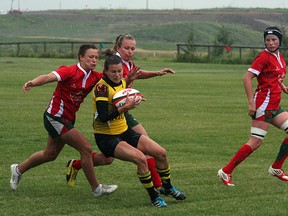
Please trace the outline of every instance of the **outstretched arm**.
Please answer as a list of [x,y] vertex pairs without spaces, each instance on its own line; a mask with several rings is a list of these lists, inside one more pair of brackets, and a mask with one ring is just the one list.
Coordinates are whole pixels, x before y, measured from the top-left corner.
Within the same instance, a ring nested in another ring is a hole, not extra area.
[[23,89],[24,93],[25,93],[31,89],[33,87],[38,86],[51,82],[57,81],[57,79],[56,75],[52,72],[51,73],[43,75],[41,75],[37,77],[32,80],[27,81],[23,86]]
[[141,74],[139,75],[138,79],[145,79],[157,76],[162,76],[168,74],[166,73],[175,74],[175,71],[169,68],[165,68],[161,70],[157,72],[158,71],[148,71],[140,70]]

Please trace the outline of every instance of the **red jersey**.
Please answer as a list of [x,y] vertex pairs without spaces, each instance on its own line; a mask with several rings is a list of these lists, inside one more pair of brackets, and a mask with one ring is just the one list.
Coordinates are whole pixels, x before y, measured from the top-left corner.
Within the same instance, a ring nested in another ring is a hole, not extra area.
[[[116,55],[117,55],[122,59],[123,67],[123,78],[127,78],[128,75],[133,68],[134,70],[135,65],[133,61],[132,60],[126,61],[124,61],[121,57],[120,53],[117,52]],[[131,88],[133,84],[133,82],[131,82],[127,87]]]
[[131,60],[127,62],[123,60],[122,59],[123,65],[123,78],[126,78],[132,69],[134,69],[135,65],[134,62],[131,61]]
[[92,70],[87,73],[78,63],[77,65],[67,66],[60,66],[57,70],[52,72],[56,75],[58,81],[57,85],[47,109],[47,112],[54,116],[59,117],[65,118],[71,121],[75,120],[75,115],[79,108],[81,103],[83,102],[85,98],[90,92],[98,81],[102,78],[102,73],[97,72]]
[[280,108],[281,94],[282,90],[281,89],[281,82],[286,75],[286,64],[282,54],[278,53],[277,55],[268,51],[267,49],[263,50],[254,60],[251,66],[248,70],[257,76],[258,85],[255,91],[254,98],[257,110],[259,108],[262,110],[276,110]]

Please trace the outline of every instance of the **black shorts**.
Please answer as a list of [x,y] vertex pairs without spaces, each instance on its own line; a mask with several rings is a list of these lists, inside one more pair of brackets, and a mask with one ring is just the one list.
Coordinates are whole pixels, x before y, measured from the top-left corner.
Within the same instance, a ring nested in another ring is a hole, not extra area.
[[125,141],[132,146],[136,148],[137,148],[138,142],[141,135],[130,128],[128,128],[124,133],[117,135],[98,134],[94,134],[95,140],[98,147],[101,152],[107,157],[114,157],[114,152],[116,147],[120,141]]

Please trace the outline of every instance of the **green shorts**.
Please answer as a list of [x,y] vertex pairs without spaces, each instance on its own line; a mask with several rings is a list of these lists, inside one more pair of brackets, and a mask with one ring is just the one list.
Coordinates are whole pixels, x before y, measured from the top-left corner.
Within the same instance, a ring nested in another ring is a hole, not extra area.
[[140,124],[130,113],[126,112],[124,113],[126,120],[126,121],[129,127],[132,128],[137,125]]
[[264,121],[271,124],[272,120],[274,120],[272,119],[281,113],[286,111],[281,107],[277,110],[263,110],[257,109],[254,116],[252,116],[252,119],[255,120]]
[[46,111],[44,113],[44,126],[50,136],[54,139],[55,139],[61,136],[66,133],[70,130],[74,128],[75,120],[74,121],[70,121],[66,119],[58,117],[56,117],[50,114]]

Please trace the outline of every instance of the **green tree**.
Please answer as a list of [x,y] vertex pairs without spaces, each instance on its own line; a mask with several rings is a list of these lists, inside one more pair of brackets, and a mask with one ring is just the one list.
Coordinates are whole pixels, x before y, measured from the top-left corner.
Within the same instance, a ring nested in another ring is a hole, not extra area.
[[215,47],[213,50],[213,55],[216,56],[222,56],[224,52],[226,46],[231,46],[233,43],[233,39],[231,39],[231,33],[228,28],[223,25],[222,25],[217,34],[215,39],[214,44],[216,46],[222,46],[220,47]]
[[192,28],[188,36],[186,44],[188,45],[187,48],[187,49],[190,53],[191,54],[193,55],[193,53],[195,50],[195,45],[194,47],[195,41],[194,32],[193,28]]
[[282,49],[281,51],[284,57],[287,57],[288,53],[288,41],[287,32],[284,26],[281,26],[282,36],[281,48],[282,47],[283,47],[283,51]]

